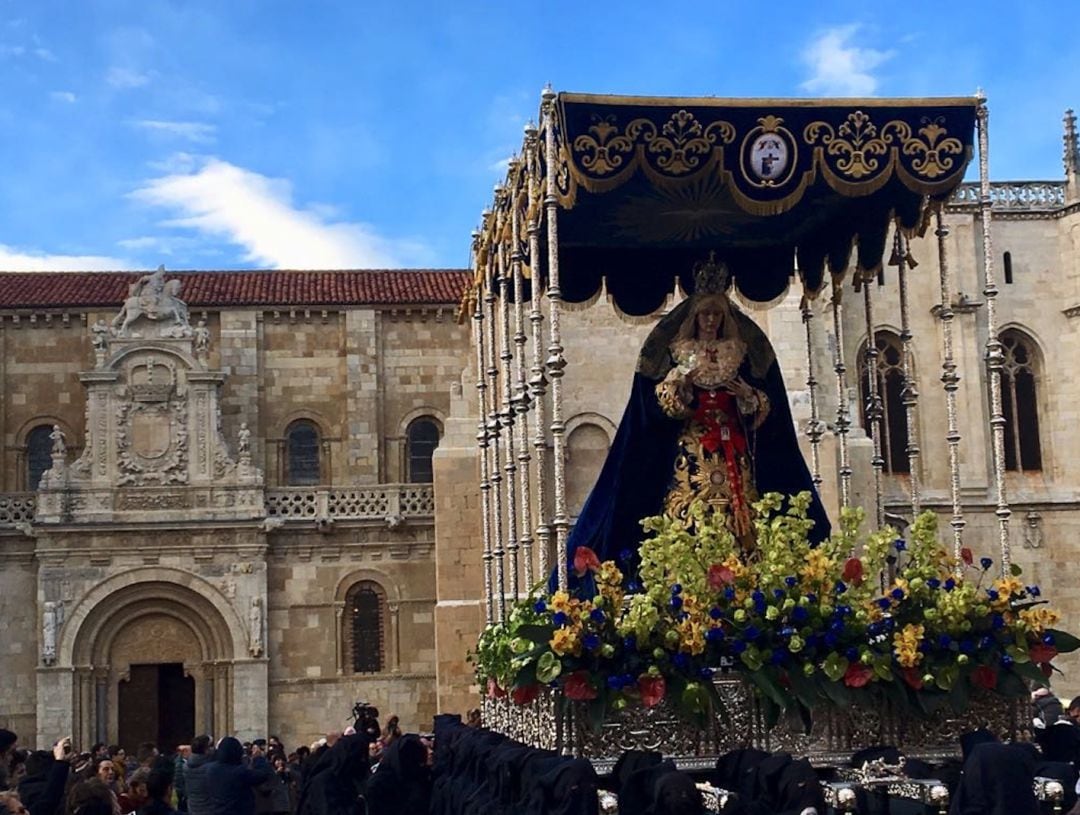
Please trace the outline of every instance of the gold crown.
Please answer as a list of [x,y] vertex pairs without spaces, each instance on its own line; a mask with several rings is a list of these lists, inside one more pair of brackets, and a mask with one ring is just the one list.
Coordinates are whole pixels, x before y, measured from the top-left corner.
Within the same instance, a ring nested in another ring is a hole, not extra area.
[[693,268],[696,294],[721,294],[726,292],[730,285],[730,272],[724,261],[716,262],[714,251],[710,251],[708,260],[696,263]]

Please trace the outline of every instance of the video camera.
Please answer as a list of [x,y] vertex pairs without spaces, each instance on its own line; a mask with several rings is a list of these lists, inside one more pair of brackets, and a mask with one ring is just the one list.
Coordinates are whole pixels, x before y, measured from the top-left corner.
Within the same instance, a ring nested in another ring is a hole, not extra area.
[[379,710],[366,701],[358,701],[353,705],[352,714],[354,721],[353,726],[357,733],[366,733],[373,741],[381,737],[381,727],[378,719],[379,715]]

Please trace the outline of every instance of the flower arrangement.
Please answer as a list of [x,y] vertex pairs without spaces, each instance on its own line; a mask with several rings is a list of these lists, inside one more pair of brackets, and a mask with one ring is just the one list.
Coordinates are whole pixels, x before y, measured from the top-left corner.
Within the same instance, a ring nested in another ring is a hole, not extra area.
[[[742,671],[758,689],[770,725],[785,711],[795,709],[809,725],[811,711],[820,705],[887,704],[925,717],[944,707],[963,712],[973,688],[1019,698],[1027,694],[1026,682],[1047,686],[1056,655],[1080,648],[1079,639],[1054,628],[1059,616],[1044,604],[1038,586],[1024,585],[1015,564],[1004,577],[992,578],[993,561],[962,550],[957,560],[937,542],[936,516],[927,512],[916,519],[906,540],[887,527],[860,540],[861,510],[846,510],[834,535],[816,547],[809,542],[808,492],[788,498],[769,493],[755,504],[756,548],[745,554],[721,518],[703,504],[693,506],[693,533],[666,515],[643,520],[648,537],[641,545],[638,573],[627,579],[616,562],[602,562],[586,547],[574,552],[574,590],[548,592],[541,586],[510,610],[505,621],[484,630],[475,657],[478,679],[491,695],[509,694],[520,705],[533,700],[544,685],[560,688],[564,699],[587,703],[594,723],[632,703],[652,707],[667,698],[684,716],[700,722],[712,716],[721,702],[710,679],[721,667]],[[624,551],[618,561],[628,569],[634,555]]]

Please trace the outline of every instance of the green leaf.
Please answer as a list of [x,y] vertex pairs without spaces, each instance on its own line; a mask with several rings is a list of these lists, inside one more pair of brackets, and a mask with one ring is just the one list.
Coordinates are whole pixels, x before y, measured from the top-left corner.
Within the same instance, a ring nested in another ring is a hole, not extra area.
[[1048,687],[1050,683],[1039,667],[1030,661],[1025,663],[1015,662],[1011,668],[1017,675],[1042,687]]
[[1014,698],[1027,698],[1029,694],[1028,688],[1018,674],[1011,670],[1009,671],[1001,671],[998,676],[997,692],[1004,696]]
[[759,688],[766,697],[776,704],[781,711],[786,709],[791,700],[776,683],[766,670],[759,670],[749,672],[748,676]]
[[587,720],[590,730],[596,731],[600,729],[604,722],[606,717],[606,705],[603,693],[595,699],[591,700],[587,704]]
[[794,696],[801,705],[812,710],[820,701],[820,696],[815,682],[811,679],[803,675],[801,671],[796,670],[789,672],[789,679]]
[[849,661],[837,652],[832,652],[825,660],[822,666],[823,671],[829,679],[835,682],[839,681],[845,674],[849,666]]
[[1066,632],[1053,629],[1047,629],[1045,633],[1052,635],[1054,639],[1055,643],[1054,647],[1056,647],[1059,653],[1070,653],[1080,648],[1080,639]]
[[1010,564],[1010,576],[1017,577],[1021,575],[1023,570],[1016,562]]
[[527,624],[519,627],[516,632],[517,636],[531,641],[535,643],[547,643],[551,638],[554,632],[554,628],[549,625],[531,624]]
[[969,683],[957,681],[950,690],[947,696],[948,703],[956,713],[961,714],[965,712],[969,705]]

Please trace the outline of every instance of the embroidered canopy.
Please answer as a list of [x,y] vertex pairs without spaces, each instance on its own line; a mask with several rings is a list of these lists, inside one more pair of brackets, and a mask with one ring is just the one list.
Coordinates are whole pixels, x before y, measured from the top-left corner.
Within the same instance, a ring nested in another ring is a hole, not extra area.
[[974,98],[835,100],[725,100],[709,98],[616,97],[561,92],[550,103],[532,147],[526,138],[525,158],[515,162],[480,235],[477,248],[485,259],[500,241],[512,241],[513,208],[519,208],[517,245],[526,266],[544,266],[550,225],[540,231],[540,265],[531,259],[525,225],[541,222],[548,166],[546,147],[554,143],[554,195],[560,207],[557,228],[561,290],[565,302],[583,302],[597,296],[604,282],[618,309],[636,316],[656,311],[677,282],[692,292],[691,267],[712,250],[731,267],[737,289],[748,300],[767,303],[784,294],[796,269],[809,296],[821,290],[826,268],[840,276],[848,269],[852,247],[858,246],[857,269],[870,274],[881,265],[888,229],[894,219],[908,233],[921,233],[930,204],[946,200],[961,182],[972,155],[977,110],[982,100]]

